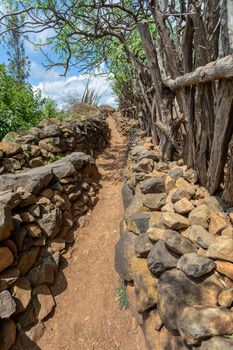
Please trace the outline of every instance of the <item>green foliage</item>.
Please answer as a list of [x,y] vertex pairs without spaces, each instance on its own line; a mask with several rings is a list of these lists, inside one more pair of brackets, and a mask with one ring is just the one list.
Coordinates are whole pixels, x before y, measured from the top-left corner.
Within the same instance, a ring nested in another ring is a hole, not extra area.
[[129,308],[129,304],[127,296],[127,292],[126,285],[124,281],[121,281],[119,287],[117,289],[118,300],[120,308],[125,310]]
[[41,112],[41,95],[40,91],[34,92],[30,84],[24,83],[16,83],[13,77],[6,73],[6,69],[4,65],[0,65],[0,140],[8,133],[12,131],[26,130],[33,126],[43,119]]
[[42,113],[45,119],[52,118],[56,118],[59,114],[59,112],[56,101],[53,99],[49,97],[47,98],[45,98],[43,102]]

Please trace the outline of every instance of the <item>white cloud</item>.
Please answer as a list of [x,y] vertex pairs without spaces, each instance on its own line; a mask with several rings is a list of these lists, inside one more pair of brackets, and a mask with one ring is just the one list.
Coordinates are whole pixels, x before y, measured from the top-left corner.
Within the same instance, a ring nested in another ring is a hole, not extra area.
[[87,81],[90,80],[90,87],[94,87],[101,95],[100,104],[105,104],[116,105],[114,96],[109,82],[106,76],[100,75],[96,76],[80,75],[74,75],[66,77],[61,77],[56,70],[45,71],[43,67],[32,61],[31,68],[31,77],[40,82],[33,87],[36,89],[41,89],[43,95],[47,97],[51,97],[56,100],[59,106],[62,107],[64,104],[66,95],[71,94],[78,97],[81,97],[84,91]]

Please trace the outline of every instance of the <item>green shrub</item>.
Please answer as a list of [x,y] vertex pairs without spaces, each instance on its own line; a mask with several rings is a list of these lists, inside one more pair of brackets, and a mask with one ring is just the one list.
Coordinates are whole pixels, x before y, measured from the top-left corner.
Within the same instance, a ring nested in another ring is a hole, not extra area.
[[119,287],[117,289],[118,301],[120,308],[124,310],[129,308],[129,304],[127,296],[127,290],[126,285],[124,281],[121,281]]
[[0,65],[0,140],[8,133],[12,131],[26,130],[35,125],[44,118],[41,112],[42,102],[41,95],[40,91],[34,92],[31,85],[27,83],[18,83],[7,73],[4,65]]

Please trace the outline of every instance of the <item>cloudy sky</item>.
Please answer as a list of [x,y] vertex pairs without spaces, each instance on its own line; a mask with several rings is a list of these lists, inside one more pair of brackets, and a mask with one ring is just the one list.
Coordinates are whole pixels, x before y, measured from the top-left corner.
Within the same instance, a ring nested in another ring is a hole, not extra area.
[[[51,97],[57,101],[60,108],[64,104],[65,98],[68,93],[77,96],[82,96],[86,83],[90,78],[90,86],[96,88],[101,94],[100,104],[106,104],[115,105],[115,99],[109,82],[106,76],[99,75],[90,77],[82,74],[78,72],[78,69],[72,69],[68,72],[66,77],[61,76],[62,71],[57,68],[54,68],[48,71],[43,67],[43,63],[46,63],[46,59],[41,52],[35,49],[33,45],[28,42],[25,42],[25,51],[31,62],[31,66],[29,82],[33,85],[34,88],[38,88],[42,90],[44,96]],[[0,42],[0,63],[6,63],[7,61],[6,49]],[[39,38],[43,40],[46,38]]]

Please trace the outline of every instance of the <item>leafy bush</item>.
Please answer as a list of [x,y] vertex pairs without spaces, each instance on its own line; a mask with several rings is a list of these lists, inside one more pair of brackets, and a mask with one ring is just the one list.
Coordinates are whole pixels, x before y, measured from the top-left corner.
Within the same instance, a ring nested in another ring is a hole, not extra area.
[[40,91],[34,92],[31,85],[27,83],[19,83],[15,81],[13,77],[6,73],[6,69],[4,65],[0,65],[0,139],[2,139],[8,132],[13,131],[26,130],[35,125],[44,118],[41,112],[42,102],[41,95]]

